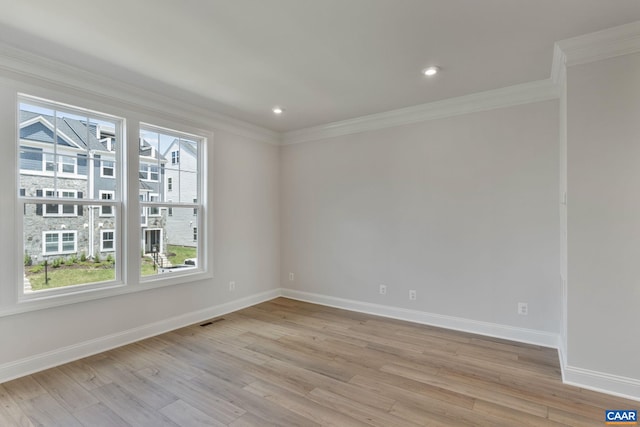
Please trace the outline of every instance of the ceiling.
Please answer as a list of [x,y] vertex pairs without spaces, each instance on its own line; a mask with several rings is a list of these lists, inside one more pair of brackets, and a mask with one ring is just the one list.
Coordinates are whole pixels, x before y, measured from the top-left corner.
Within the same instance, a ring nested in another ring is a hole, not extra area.
[[[8,44],[180,99],[279,132],[294,130],[542,79],[550,77],[554,41],[640,20],[640,0],[203,0],[111,0],[107,2],[68,0],[0,0],[0,39]],[[439,65],[443,72],[427,80],[419,71],[430,65]],[[277,104],[287,109],[282,116],[274,116],[270,109]]]

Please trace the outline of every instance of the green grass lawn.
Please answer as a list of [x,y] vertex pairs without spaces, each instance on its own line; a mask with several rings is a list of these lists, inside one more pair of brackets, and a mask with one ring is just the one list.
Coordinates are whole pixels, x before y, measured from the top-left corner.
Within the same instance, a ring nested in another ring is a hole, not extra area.
[[196,247],[192,247],[173,245],[167,245],[167,257],[172,264],[173,265],[184,264],[184,260],[188,258],[197,258],[197,251]]
[[143,257],[141,260],[141,276],[148,276],[157,274],[157,270],[155,268],[154,263],[152,259],[148,257]]
[[115,280],[115,268],[113,262],[106,262],[95,263],[87,261],[68,265],[66,264],[54,269],[50,263],[47,270],[48,281],[45,285],[45,276],[44,267],[40,265],[25,268],[26,275],[31,285],[32,290],[40,290],[82,284],[84,284]]
[[[115,272],[114,263],[105,261],[97,263],[91,261],[77,262],[78,263],[63,264],[56,268],[52,267],[52,262],[49,263],[48,270],[48,283],[45,284],[44,266],[40,265],[25,267],[25,272],[27,277],[31,284],[32,290],[40,290],[68,286],[101,282],[115,280]],[[167,257],[173,265],[183,264],[185,259],[197,257],[197,248],[174,245],[168,245],[167,250]],[[141,257],[141,276],[149,276],[157,274],[157,271],[152,260],[148,257]]]

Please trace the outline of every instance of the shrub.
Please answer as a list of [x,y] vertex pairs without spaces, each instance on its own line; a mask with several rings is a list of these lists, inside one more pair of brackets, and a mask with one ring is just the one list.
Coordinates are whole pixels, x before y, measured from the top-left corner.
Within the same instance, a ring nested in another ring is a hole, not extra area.
[[80,261],[82,262],[86,262],[87,258],[85,253],[83,251],[80,256]]
[[33,262],[32,258],[31,257],[28,253],[25,252],[24,259],[24,266],[32,266]]
[[52,263],[52,267],[55,268],[59,268],[61,265],[61,259],[59,258],[55,258]]
[[100,255],[98,254],[96,254],[93,259],[94,263],[99,263],[101,262]]
[[112,254],[108,254],[106,258],[106,262],[111,263],[115,262],[114,261],[114,259],[112,255]]
[[71,264],[76,264],[78,263],[78,259],[77,255],[74,254],[69,257],[68,262]]

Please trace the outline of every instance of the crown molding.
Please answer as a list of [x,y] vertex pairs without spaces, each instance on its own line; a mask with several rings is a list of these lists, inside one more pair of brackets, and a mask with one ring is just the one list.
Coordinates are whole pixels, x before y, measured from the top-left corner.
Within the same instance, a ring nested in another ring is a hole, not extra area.
[[507,87],[424,104],[327,124],[283,133],[282,144],[286,145],[317,140],[404,125],[471,113],[560,98],[560,92],[556,83],[551,79],[541,80]]
[[96,74],[4,44],[0,42],[0,75],[13,80],[24,81],[38,85],[51,85],[85,92],[134,109],[143,109],[150,112],[197,123],[205,129],[223,130],[237,135],[277,145],[280,141],[280,133],[276,132],[221,114],[154,92],[104,76]]
[[[576,37],[563,40],[556,43],[557,48],[565,55],[566,66],[571,66],[583,64],[614,57],[633,53],[640,52],[640,21],[636,21],[631,23],[599,31]],[[554,57],[554,67],[556,67],[555,56]]]

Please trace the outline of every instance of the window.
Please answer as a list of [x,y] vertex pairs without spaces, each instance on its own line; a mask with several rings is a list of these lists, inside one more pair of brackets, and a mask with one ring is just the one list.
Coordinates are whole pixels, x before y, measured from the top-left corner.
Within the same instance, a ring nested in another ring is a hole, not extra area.
[[159,168],[157,165],[145,164],[141,164],[139,171],[139,176],[141,180],[150,181],[159,181]]
[[[101,200],[113,200],[114,198],[115,192],[113,191],[104,190],[100,190],[99,195]],[[110,205],[101,205],[100,208],[100,216],[113,216],[113,207]]]
[[115,174],[114,168],[115,162],[106,160],[102,160],[101,163],[101,177],[112,178],[114,178],[114,174]]
[[[78,207],[74,204],[61,204],[49,203],[44,205],[44,216],[78,216]],[[71,199],[82,198],[82,193],[74,190],[61,190],[45,189],[44,192],[46,198],[73,198]],[[36,193],[42,195],[42,191],[37,190]]]
[[[140,157],[139,170],[150,172],[140,174],[139,190],[149,195],[148,199],[141,199],[141,207],[148,209],[148,217],[141,231],[141,243],[147,256],[143,259],[141,273],[143,277],[161,275],[164,268],[159,264],[163,258],[159,255],[153,255],[153,249],[158,248],[171,263],[173,254],[177,254],[178,263],[182,263],[181,259],[197,259],[202,256],[202,248],[198,238],[198,232],[203,233],[204,216],[196,214],[204,209],[201,192],[202,161],[200,157],[205,139],[149,125],[141,125],[140,134],[140,151],[145,155]],[[146,165],[154,168],[159,177],[159,183],[145,178],[151,177],[151,171]],[[203,266],[202,258],[194,265]]]
[[43,255],[47,255],[70,254],[76,252],[77,248],[77,244],[76,239],[77,235],[77,231],[47,231],[43,233]]
[[[206,182],[205,160],[206,141],[203,137],[134,122],[126,124],[130,129],[139,126],[140,141],[124,141],[125,118],[19,94],[15,157],[13,167],[18,177],[14,190],[18,202],[17,231],[23,238],[14,250],[26,261],[15,266],[17,277],[25,277],[18,291],[13,293],[22,310],[26,310],[145,289],[203,278],[207,266],[205,254],[207,230],[207,196],[201,192]],[[172,270],[175,274],[165,274],[167,263],[182,264],[186,258],[192,261],[187,268]],[[124,233],[123,225],[135,223],[140,220],[139,233]],[[139,201],[135,196],[135,176],[138,171]],[[42,267],[45,261],[50,262],[46,278]],[[132,156],[125,164],[122,159],[127,152]],[[111,105],[109,109],[117,111],[118,107]]]
[[101,239],[100,244],[101,252],[111,252],[115,250],[114,242],[115,240],[115,230],[103,230],[101,233]]
[[[24,213],[18,222],[23,238],[21,252],[27,260],[22,267],[24,282],[18,293],[18,298],[28,300],[66,293],[69,286],[84,286],[88,290],[100,288],[121,280],[117,260],[119,256],[114,243],[120,227],[117,216],[120,203],[120,178],[116,175],[119,151],[109,151],[101,141],[102,129],[109,129],[116,139],[121,139],[122,119],[90,111],[25,96],[19,96],[18,127],[19,164],[18,187],[27,190],[19,192],[18,199]],[[45,260],[52,264],[45,279],[42,264]],[[102,250],[110,251],[110,262],[106,263],[101,255]],[[101,175],[109,176],[109,180],[102,179]]]
[[58,154],[56,162],[56,155],[49,153],[45,153],[44,156],[45,160],[44,165],[44,171],[48,172],[64,174],[77,174],[77,159],[74,157],[59,155]]
[[[155,217],[160,216],[160,208],[156,206],[151,206],[147,209],[149,209],[149,216],[153,216]],[[152,202],[159,202],[160,200],[159,194],[150,194],[149,197],[149,201]]]
[[[140,211],[140,223],[143,227],[147,225],[147,216],[148,208],[144,206],[141,206]],[[147,200],[147,193],[145,192],[141,192],[139,196],[139,200],[142,202]]]

